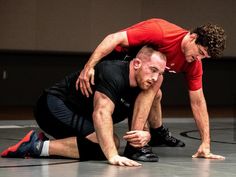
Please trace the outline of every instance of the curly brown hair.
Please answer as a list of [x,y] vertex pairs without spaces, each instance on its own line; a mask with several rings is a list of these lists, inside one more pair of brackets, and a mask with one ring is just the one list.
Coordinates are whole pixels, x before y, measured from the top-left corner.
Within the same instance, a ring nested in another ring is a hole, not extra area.
[[196,33],[197,35],[196,44],[198,44],[203,46],[207,48],[207,51],[210,56],[214,58],[220,57],[222,55],[223,51],[226,47],[226,35],[224,30],[222,27],[212,24],[208,23],[208,24],[203,25],[194,29],[189,32],[192,33]]

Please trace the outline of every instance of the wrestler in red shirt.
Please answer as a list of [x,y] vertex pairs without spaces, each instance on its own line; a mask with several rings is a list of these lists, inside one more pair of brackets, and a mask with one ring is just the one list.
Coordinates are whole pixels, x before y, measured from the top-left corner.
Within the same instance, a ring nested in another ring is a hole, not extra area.
[[122,31],[126,31],[129,45],[129,48],[118,46],[114,49],[119,52],[128,52],[129,49],[137,46],[151,44],[155,50],[158,50],[167,56],[167,67],[169,71],[175,73],[184,72],[187,80],[189,90],[197,90],[202,88],[202,65],[201,61],[196,60],[196,61],[190,63],[186,61],[185,56],[181,48],[181,42],[188,32],[188,31],[167,21],[160,19],[149,19],[151,20],[144,21]]
[[[202,142],[197,151],[192,157],[201,157],[215,159],[224,159],[224,157],[210,153],[210,146],[209,118],[205,99],[202,88],[202,65],[201,60],[204,58],[215,58],[220,56],[225,48],[226,35],[221,27],[211,24],[202,25],[190,31],[184,29],[176,25],[162,19],[149,19],[118,32],[110,34],[100,43],[91,56],[80,75],[76,83],[76,87],[81,89],[82,93],[88,97],[92,92],[90,82],[94,85],[94,66],[103,58],[113,51],[129,53],[134,48],[148,45],[165,54],[167,58],[167,69],[170,72],[183,72],[187,81],[189,92],[191,107],[197,127],[198,127]],[[183,142],[171,136],[167,128],[162,125],[162,121],[161,106],[160,102],[162,94],[160,87],[164,77],[160,77],[153,87],[146,91],[141,92],[138,97],[135,104],[132,120],[131,131],[127,132],[124,137],[128,144],[125,150],[127,157],[137,160],[139,160],[136,155],[139,154],[147,161],[152,161],[147,157],[152,153],[148,146],[149,151],[145,151],[145,146],[150,139],[151,133],[151,141],[148,143],[154,146],[164,143],[169,146],[184,146]],[[150,134],[145,129],[145,125],[148,119],[150,127]]]

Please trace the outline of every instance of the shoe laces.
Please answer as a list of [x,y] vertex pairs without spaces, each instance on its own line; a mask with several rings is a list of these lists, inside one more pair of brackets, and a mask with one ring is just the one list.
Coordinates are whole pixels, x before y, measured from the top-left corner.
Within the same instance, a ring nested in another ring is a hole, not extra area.
[[172,141],[170,142],[176,143],[177,141],[177,139],[171,135],[171,131],[170,133],[167,127],[166,129],[165,126],[162,131],[162,136],[168,141]]
[[147,145],[143,147],[139,150],[143,153],[146,154],[148,154],[153,153],[151,147]]

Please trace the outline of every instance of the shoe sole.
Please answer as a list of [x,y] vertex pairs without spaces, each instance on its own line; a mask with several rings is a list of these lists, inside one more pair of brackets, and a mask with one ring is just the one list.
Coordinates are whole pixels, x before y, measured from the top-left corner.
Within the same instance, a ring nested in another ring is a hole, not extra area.
[[159,158],[157,157],[150,157],[152,158],[148,157],[140,157],[136,158],[132,158],[133,160],[145,162],[159,162]]
[[185,146],[184,142],[182,145],[178,143],[177,145],[173,146],[174,145],[169,145],[165,143],[161,144],[150,144],[151,147],[185,147]]
[[10,157],[12,156],[13,158],[14,154],[15,153],[16,153],[20,146],[24,143],[26,143],[30,141],[32,136],[34,132],[34,130],[31,130],[21,141],[16,144],[12,146],[11,146],[5,150],[1,153],[1,157]]

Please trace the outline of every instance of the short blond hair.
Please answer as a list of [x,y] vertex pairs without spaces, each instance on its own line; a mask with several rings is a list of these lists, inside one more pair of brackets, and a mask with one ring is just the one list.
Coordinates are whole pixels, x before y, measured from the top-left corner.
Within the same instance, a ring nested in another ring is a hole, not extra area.
[[166,56],[160,52],[153,49],[152,47],[146,45],[142,47],[139,51],[136,56],[136,58],[138,58],[143,61],[150,61],[151,56],[154,54],[159,55],[162,60],[166,61]]

